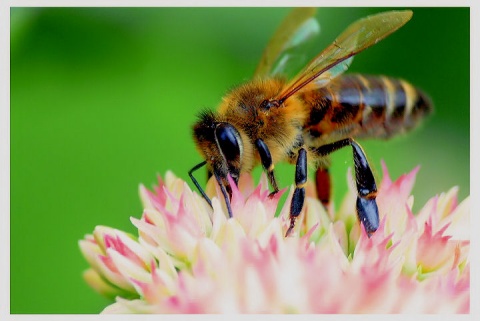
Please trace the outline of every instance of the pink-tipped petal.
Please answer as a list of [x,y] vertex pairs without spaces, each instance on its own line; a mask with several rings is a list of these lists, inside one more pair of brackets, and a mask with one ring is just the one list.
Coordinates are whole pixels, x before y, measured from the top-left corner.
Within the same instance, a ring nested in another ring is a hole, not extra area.
[[309,181],[304,209],[297,219],[294,234],[284,237],[290,223],[289,214],[293,186],[279,215],[275,217],[281,193],[270,197],[265,174],[256,187],[251,176],[242,175],[237,188],[230,177],[233,218],[228,217],[223,197],[214,178],[210,179],[205,189],[212,201],[213,211],[200,194],[191,191],[187,184],[170,173],[151,191],[141,186],[140,193],[145,209],[141,217],[130,219],[138,231],[138,238],[108,227],[98,227],[78,243],[91,268],[87,274],[93,288],[100,292],[117,294],[116,303],[105,309],[105,313],[380,313],[468,313],[470,296],[469,234],[463,230],[469,229],[469,200],[457,203],[457,188],[433,198],[417,213],[412,212],[413,200],[411,193],[418,168],[395,180],[390,178],[386,165],[382,162],[384,175],[377,196],[381,224],[370,237],[358,220],[355,208],[356,189],[350,168],[348,176],[350,181],[349,190],[338,212],[332,202],[327,210],[315,197],[315,187]]

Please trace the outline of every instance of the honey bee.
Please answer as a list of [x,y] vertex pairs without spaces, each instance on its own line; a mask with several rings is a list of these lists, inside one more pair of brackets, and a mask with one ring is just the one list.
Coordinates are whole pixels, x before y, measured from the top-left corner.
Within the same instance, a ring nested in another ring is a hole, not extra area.
[[211,205],[211,201],[193,175],[194,171],[206,165],[209,172],[215,176],[224,197],[229,216],[234,216],[230,205],[231,191],[228,175],[236,185],[242,172],[249,172],[260,163],[266,172],[273,195],[279,191],[274,171],[274,164],[285,161],[295,165],[295,187],[290,206],[288,236],[293,232],[297,218],[303,209],[308,167],[316,169],[316,182],[318,198],[325,204],[330,196],[330,182],[328,174],[328,154],[348,145],[353,151],[355,178],[357,193],[356,209],[358,218],[369,236],[376,231],[379,225],[379,216],[376,201],[377,189],[375,179],[363,149],[353,138],[387,138],[415,127],[423,117],[430,113],[433,107],[426,95],[406,81],[382,76],[342,75],[351,63],[353,56],[380,41],[404,25],[413,16],[411,11],[389,11],[365,17],[353,23],[330,45],[314,58],[290,81],[280,75],[289,63],[291,49],[318,31],[313,8],[296,8],[287,16],[266,47],[252,80],[230,91],[223,99],[217,111],[203,111],[193,126],[193,136],[198,150],[205,160],[192,168],[189,172],[191,179],[207,202]]

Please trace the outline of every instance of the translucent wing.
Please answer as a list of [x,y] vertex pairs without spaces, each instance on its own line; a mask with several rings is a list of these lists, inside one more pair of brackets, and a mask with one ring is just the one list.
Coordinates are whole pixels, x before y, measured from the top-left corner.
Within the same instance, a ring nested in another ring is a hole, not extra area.
[[316,8],[295,8],[290,13],[283,21],[267,45],[263,53],[254,75],[257,76],[270,76],[285,73],[295,65],[301,63],[302,56],[298,55],[295,48],[300,47],[316,36],[320,30],[319,24],[313,17],[316,11]]
[[411,19],[412,15],[412,11],[407,10],[403,11],[390,11],[368,16],[357,21],[350,25],[334,42],[311,61],[281,92],[276,99],[281,104],[289,97],[306,85],[313,82],[317,88],[324,86],[332,79],[344,72],[349,66],[354,55],[375,44],[398,29]]

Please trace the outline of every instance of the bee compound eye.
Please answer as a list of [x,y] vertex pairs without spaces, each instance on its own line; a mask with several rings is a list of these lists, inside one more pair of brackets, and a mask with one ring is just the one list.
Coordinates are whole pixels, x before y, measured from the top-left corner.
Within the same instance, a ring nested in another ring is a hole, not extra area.
[[240,145],[241,141],[240,136],[238,132],[235,127],[230,124],[226,123],[221,123],[216,127],[215,132],[215,136],[218,144],[224,156],[227,161],[234,161],[240,157]]

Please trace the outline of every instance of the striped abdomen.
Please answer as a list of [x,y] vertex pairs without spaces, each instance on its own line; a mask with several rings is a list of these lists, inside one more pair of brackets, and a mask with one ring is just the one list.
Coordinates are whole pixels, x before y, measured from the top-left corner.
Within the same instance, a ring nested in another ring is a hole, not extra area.
[[309,118],[304,127],[304,132],[310,146],[322,144],[348,137],[355,137],[366,138],[373,137],[386,138],[412,128],[427,114],[431,112],[432,105],[427,97],[421,92],[410,84],[403,80],[379,76],[345,75],[334,80],[327,87],[304,93],[300,96],[310,110]]

